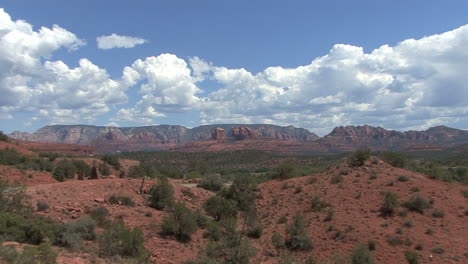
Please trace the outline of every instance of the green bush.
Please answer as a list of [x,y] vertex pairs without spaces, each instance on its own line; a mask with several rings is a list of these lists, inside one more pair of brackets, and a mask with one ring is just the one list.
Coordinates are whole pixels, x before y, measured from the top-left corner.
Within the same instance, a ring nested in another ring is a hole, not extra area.
[[64,247],[75,249],[80,249],[82,246],[82,240],[95,240],[97,236],[95,231],[97,223],[93,219],[89,217],[85,217],[78,220],[74,222],[70,222],[63,225],[61,229],[57,232],[56,237],[55,244],[59,246]]
[[207,224],[206,231],[203,235],[204,238],[208,238],[214,241],[219,241],[223,236],[223,232],[222,227],[220,223],[215,221],[211,221]]
[[240,211],[246,211],[255,205],[257,185],[255,178],[249,175],[239,175],[235,177],[232,185],[226,190],[222,190],[219,194],[227,199],[234,200]]
[[371,252],[365,245],[361,244],[359,244],[354,250],[351,257],[352,263],[353,264],[373,264],[374,262]]
[[4,131],[0,131],[0,141],[9,142],[9,137],[2,132]]
[[[0,243],[0,260],[2,259],[6,261],[8,263],[15,263],[15,261],[18,257],[19,255],[17,251],[16,250],[15,246],[2,246]],[[1,260],[0,262],[1,264]]]
[[311,208],[313,212],[320,212],[324,209],[330,206],[327,202],[320,199],[320,196],[316,195],[312,198],[311,203]]
[[394,152],[384,152],[381,156],[383,160],[396,167],[403,168],[406,166],[406,159],[403,154]]
[[110,223],[108,219],[109,214],[110,214],[108,210],[104,207],[100,207],[90,210],[89,215],[97,224],[97,226],[101,227],[105,227],[106,226]]
[[120,162],[118,157],[113,155],[108,154],[101,157],[101,160],[105,162],[111,166],[116,170],[120,170],[121,167]]
[[442,254],[446,251],[444,249],[440,247],[436,247],[437,248],[434,248],[430,251],[433,253],[438,254]]
[[288,249],[293,250],[308,251],[313,250],[314,246],[310,237],[308,236],[306,228],[309,223],[303,214],[298,214],[293,217],[293,223],[286,227],[286,239],[285,244]]
[[109,198],[109,203],[112,204],[116,204],[133,207],[135,206],[135,202],[133,201],[131,197],[126,196],[122,195],[118,195],[114,194]]
[[408,176],[404,175],[400,175],[399,177],[398,175],[398,181],[403,182],[408,182],[410,180]]
[[220,190],[221,190],[224,185],[224,181],[220,175],[214,174],[216,175],[208,175],[202,178],[200,182],[197,186],[198,187],[204,188],[204,189],[216,192]]
[[212,217],[217,221],[228,218],[236,218],[237,216],[237,208],[235,202],[231,200],[225,198],[221,196],[215,195],[206,200],[203,206],[207,214]]
[[196,232],[198,226],[192,211],[188,208],[182,203],[175,203],[173,209],[168,216],[164,217],[161,229],[163,235],[174,235],[178,241],[187,242],[191,240],[192,234]]
[[418,264],[419,262],[419,257],[417,253],[413,251],[406,251],[405,254],[406,260],[407,260],[409,264]]
[[98,239],[99,252],[99,256],[104,257],[109,257],[118,255],[124,257],[132,257],[141,259],[143,263],[148,259],[149,255],[144,245],[144,241],[143,232],[138,228],[130,228],[126,226],[120,219],[111,223],[108,228],[106,228],[102,234]]
[[425,209],[429,208],[429,202],[419,194],[416,194],[407,201],[403,205],[411,211],[415,211],[420,213],[423,214]]
[[343,178],[344,179],[342,175],[340,174],[339,174],[332,176],[330,183],[331,182],[333,184],[337,184],[343,182]]
[[76,169],[72,161],[70,161],[66,159],[65,159],[58,162],[53,172],[53,178],[54,178],[59,181],[64,181],[65,179],[69,179],[73,178],[76,172]]
[[109,176],[111,174],[110,167],[105,163],[99,163],[98,168],[99,173],[103,176]]
[[36,248],[30,246],[26,246],[23,250],[21,254],[19,255],[14,263],[17,264],[55,264],[56,262],[57,253],[54,252],[51,247],[49,243],[43,243]]
[[0,212],[0,237],[6,240],[15,241],[22,243],[26,243],[38,245],[47,240],[50,241],[55,241],[55,234],[60,225],[56,222],[43,216],[31,216],[33,215],[24,216],[9,212]]
[[49,207],[48,203],[42,200],[38,200],[36,204],[37,210],[40,211],[47,211],[45,210],[49,209]]
[[279,233],[275,231],[273,234],[272,239],[272,243],[274,247],[278,250],[279,250],[286,247],[285,241],[283,236]]
[[15,149],[2,149],[4,150],[0,150],[0,164],[3,165],[14,165],[19,164],[25,161],[25,157],[17,152]]
[[283,180],[291,178],[298,176],[297,175],[296,165],[293,160],[287,160],[283,162],[276,168],[276,171],[274,177],[274,178],[278,179]]
[[381,215],[384,216],[393,216],[395,212],[395,209],[399,207],[400,205],[400,203],[398,199],[398,195],[396,193],[390,192],[386,192],[385,195],[383,204],[380,209]]
[[150,206],[156,209],[161,210],[172,207],[172,206],[174,202],[174,188],[166,177],[160,177],[157,184],[153,185],[150,191]]
[[356,166],[354,167],[362,166],[364,165],[366,160],[369,159],[371,153],[369,148],[362,148],[353,153],[350,157],[348,161],[351,166]]
[[445,215],[444,211],[441,209],[437,209],[437,208],[432,212],[432,216],[435,218],[443,218]]
[[368,243],[368,248],[371,252],[372,251],[376,250],[376,241],[374,240],[369,240]]

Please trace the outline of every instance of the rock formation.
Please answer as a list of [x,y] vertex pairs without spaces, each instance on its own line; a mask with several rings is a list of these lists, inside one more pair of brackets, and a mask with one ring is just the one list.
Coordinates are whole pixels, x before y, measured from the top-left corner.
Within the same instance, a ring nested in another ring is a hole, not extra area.
[[212,133],[212,139],[220,141],[222,141],[226,139],[226,133],[224,129],[218,127],[214,129]]

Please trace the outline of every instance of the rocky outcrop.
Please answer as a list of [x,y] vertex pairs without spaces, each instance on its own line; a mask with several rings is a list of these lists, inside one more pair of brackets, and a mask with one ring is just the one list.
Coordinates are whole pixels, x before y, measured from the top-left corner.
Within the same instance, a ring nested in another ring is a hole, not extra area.
[[172,125],[166,125],[139,127],[125,127],[121,128],[113,127],[105,127],[82,125],[56,125],[44,127],[32,134],[17,132],[10,134],[11,138],[40,142],[48,142],[73,143],[83,145],[91,145],[99,152],[133,151],[144,150],[158,150],[171,148],[193,142],[204,141],[215,139],[221,141],[228,139],[235,134],[235,138],[240,139],[263,137],[284,141],[306,142],[316,140],[318,136],[305,129],[292,127],[293,126],[283,127],[272,125],[237,125],[224,124],[220,125],[210,125],[197,127],[190,129],[182,126]]
[[222,141],[226,139],[226,133],[224,129],[218,127],[214,129],[212,133],[212,139],[220,141]]
[[374,127],[367,125],[361,126],[342,126],[334,128],[332,132],[319,140],[317,142],[328,147],[333,150],[353,150],[360,147],[368,147],[375,150],[398,150],[421,149],[428,148],[423,146],[431,146],[430,149],[434,149],[441,146],[446,147],[452,146],[466,142],[468,142],[468,131],[450,128],[442,126],[431,128],[425,131],[410,131],[402,132],[391,130],[387,130],[381,127]]
[[241,127],[234,128],[231,135],[237,140],[253,139],[259,137],[259,132],[256,131],[245,126],[239,126]]
[[411,131],[401,132],[367,125],[359,126],[344,126],[337,127],[329,134],[321,138],[305,129],[291,126],[259,125],[220,124],[195,127],[190,129],[182,126],[166,125],[139,127],[105,127],[78,125],[62,126],[58,125],[45,127],[32,134],[17,132],[10,134],[10,138],[40,142],[69,143],[93,146],[99,153],[122,151],[155,150],[171,149],[190,143],[216,140],[223,144],[233,140],[272,140],[280,142],[289,141],[291,146],[297,143],[310,143],[307,148],[307,152],[321,151],[353,151],[360,147],[368,147],[375,150],[392,150],[396,151],[405,150],[433,149],[451,147],[459,144],[468,143],[468,131],[440,126],[431,128],[425,131]]

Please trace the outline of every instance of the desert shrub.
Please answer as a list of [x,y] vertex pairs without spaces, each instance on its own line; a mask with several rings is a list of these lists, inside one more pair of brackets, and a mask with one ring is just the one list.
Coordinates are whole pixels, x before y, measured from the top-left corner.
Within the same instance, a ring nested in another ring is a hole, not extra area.
[[441,209],[437,209],[437,208],[432,212],[432,216],[436,218],[443,218],[445,215],[444,211]]
[[191,210],[182,203],[175,203],[173,208],[169,215],[164,218],[161,227],[161,231],[163,235],[174,235],[178,241],[187,242],[191,240],[191,235],[196,232],[198,226],[193,214]]
[[287,222],[287,217],[285,216],[283,216],[279,218],[278,223],[279,224],[283,224]]
[[408,176],[404,175],[400,175],[399,177],[398,175],[398,181],[403,182],[408,182],[410,180]]
[[110,167],[105,163],[99,163],[98,165],[98,169],[99,173],[103,176],[109,176],[111,174]]
[[411,211],[415,211],[420,213],[423,214],[425,209],[429,208],[429,202],[419,194],[416,194],[407,201],[403,205]]
[[369,148],[363,148],[361,149],[360,149],[355,152],[350,156],[348,161],[351,166],[356,166],[356,167],[364,165],[366,160],[369,159],[371,153]]
[[297,176],[296,165],[293,160],[287,160],[283,162],[276,168],[274,178],[282,180],[288,179]]
[[106,226],[110,223],[108,219],[109,214],[110,214],[108,210],[104,207],[98,207],[89,211],[89,216],[98,224],[96,225],[100,227],[104,227]]
[[278,250],[286,247],[285,241],[283,236],[279,233],[275,231],[272,236],[272,243],[274,247]]
[[416,187],[413,187],[409,190],[412,192],[420,192],[420,188]]
[[34,216],[32,215],[24,216],[9,212],[0,212],[0,235],[3,239],[13,241],[38,245],[47,240],[50,241],[54,241],[56,232],[60,225],[56,222],[43,216]]
[[361,244],[359,244],[354,250],[351,257],[352,264],[373,264],[374,262],[371,252],[365,245]]
[[198,227],[203,228],[205,228],[208,224],[210,220],[201,210],[198,209],[193,212],[193,213],[195,220],[197,223]]
[[162,210],[167,207],[171,207],[173,205],[174,201],[174,189],[167,178],[165,177],[160,177],[157,184],[153,185],[150,191],[150,206],[156,209],[161,210]]
[[[83,160],[72,160],[73,165],[75,169],[75,172],[80,178],[84,179],[86,177],[90,177],[92,174],[92,170],[90,166],[86,164]],[[94,165],[93,168],[95,168]]]
[[387,162],[393,166],[401,168],[404,168],[406,165],[406,159],[404,155],[400,153],[392,152],[384,152],[381,156],[382,159]]
[[118,157],[114,155],[106,154],[108,155],[103,155],[101,158],[101,160],[113,167],[114,169],[119,170],[120,170],[121,167],[120,162]]
[[464,190],[463,189],[462,194],[464,198],[468,198],[468,190]]
[[97,236],[95,231],[96,227],[96,223],[93,219],[89,217],[85,217],[78,220],[74,222],[70,222],[63,225],[61,229],[57,232],[56,237],[55,244],[59,246],[75,249],[80,249],[82,246],[82,240],[95,240]]
[[406,251],[405,254],[406,260],[407,260],[409,264],[418,264],[419,262],[419,257],[417,253],[413,251]]
[[235,202],[218,195],[215,195],[206,200],[203,206],[208,215],[211,216],[217,221],[227,218],[237,217],[237,208]]
[[45,211],[50,208],[49,207],[49,206],[47,202],[42,200],[38,200],[36,203],[36,207],[38,211]]
[[329,181],[333,184],[337,184],[343,182],[343,176],[341,174],[337,174],[337,175],[332,176],[331,180]]
[[43,243],[37,247],[26,246],[21,253],[17,258],[14,263],[17,264],[55,264],[57,255],[52,249],[49,243]]
[[327,215],[324,219],[325,222],[332,221],[334,216],[334,211],[333,209],[329,209],[327,213]]
[[204,238],[208,238],[214,241],[219,241],[223,236],[223,232],[222,227],[220,223],[215,221],[211,221],[207,224],[206,231],[203,235]]
[[109,199],[109,203],[112,204],[118,204],[126,206],[134,207],[135,206],[135,202],[133,201],[131,197],[126,196],[122,195],[117,195],[113,194]]
[[234,200],[238,208],[242,211],[246,211],[250,208],[255,205],[256,195],[255,191],[257,190],[257,184],[254,178],[249,175],[243,174],[235,177],[232,185],[226,190],[222,190],[219,194],[227,199]]
[[224,184],[224,181],[220,175],[214,174],[216,175],[208,175],[202,178],[202,179],[198,185],[196,186],[199,187],[204,188],[204,189],[217,192],[217,191],[221,190]]
[[[15,263],[15,261],[18,257],[19,254],[16,249],[15,246],[4,246],[0,245],[0,260],[2,259],[8,263]],[[0,262],[1,264],[1,260]]]
[[99,256],[104,257],[116,256],[117,255],[125,257],[137,257],[142,260],[148,259],[148,253],[144,246],[144,241],[143,232],[138,228],[130,228],[126,226],[120,219],[109,224],[109,227],[105,229],[103,233],[99,236],[98,240],[99,252]]
[[395,209],[399,207],[400,203],[398,199],[398,195],[396,193],[390,192],[386,192],[385,195],[383,204],[380,209],[381,215],[384,216],[393,216],[395,212]]
[[376,250],[376,241],[374,240],[369,240],[368,243],[368,249],[372,251]]
[[404,227],[410,228],[414,226],[414,224],[412,220],[406,220],[403,224]]
[[20,154],[14,149],[2,149],[4,150],[0,150],[0,164],[5,165],[15,165],[24,162],[25,158],[24,156]]
[[403,245],[404,243],[403,239],[399,236],[392,236],[388,237],[386,241],[388,241],[386,242],[392,246],[394,246]]
[[53,172],[53,178],[54,178],[59,181],[64,181],[65,179],[69,179],[73,178],[76,172],[76,169],[72,161],[65,159],[58,162]]
[[436,247],[437,248],[434,248],[430,251],[433,253],[438,254],[442,254],[446,251],[444,249],[440,247]]
[[0,141],[9,142],[9,137],[2,132],[4,131],[0,131]]
[[245,218],[245,222],[247,229],[246,233],[248,237],[255,238],[259,238],[262,236],[263,232],[264,225],[263,224],[259,222],[258,215],[255,207],[251,207],[247,212]]
[[313,212],[319,212],[326,208],[326,207],[331,206],[325,201],[321,200],[319,196],[317,195],[316,195],[312,198],[311,203],[311,208]]
[[312,242],[312,239],[308,236],[306,228],[308,226],[309,222],[304,215],[298,214],[293,217],[293,223],[286,227],[286,239],[285,244],[289,250],[293,250],[308,251],[313,250],[314,246]]

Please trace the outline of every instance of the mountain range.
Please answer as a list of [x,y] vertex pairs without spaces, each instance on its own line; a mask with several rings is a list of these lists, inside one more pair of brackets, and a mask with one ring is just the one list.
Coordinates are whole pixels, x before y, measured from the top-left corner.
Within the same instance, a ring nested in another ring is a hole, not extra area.
[[31,134],[24,132],[12,132],[9,137],[19,140],[41,142],[68,143],[93,146],[100,153],[123,151],[154,150],[169,150],[192,151],[208,149],[225,150],[236,150],[240,148],[257,148],[276,151],[287,150],[288,146],[300,151],[314,152],[343,151],[351,151],[361,147],[368,147],[374,150],[436,150],[468,143],[468,131],[444,126],[433,127],[423,131],[411,131],[401,132],[367,125],[359,126],[342,126],[334,128],[328,135],[320,137],[306,129],[289,126],[283,126],[259,124],[222,124],[218,125],[208,125],[191,128],[175,125],[166,125],[135,127],[115,127],[80,125],[56,125],[46,126]]

